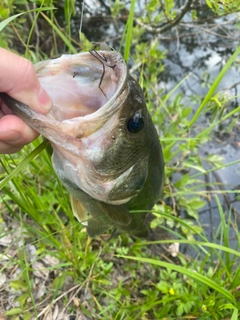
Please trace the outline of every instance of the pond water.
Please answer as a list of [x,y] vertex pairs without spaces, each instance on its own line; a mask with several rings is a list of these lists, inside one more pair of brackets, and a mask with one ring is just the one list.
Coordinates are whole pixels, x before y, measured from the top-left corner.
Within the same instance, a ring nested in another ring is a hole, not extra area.
[[[180,25],[178,32],[179,39],[172,33],[172,37],[162,41],[162,48],[168,50],[167,56],[164,62],[166,67],[161,85],[168,92],[190,72],[193,74],[189,77],[177,91],[176,94],[180,92],[184,94],[184,99],[183,101],[186,106],[194,106],[195,111],[200,104],[193,105],[191,98],[193,94],[204,98],[208,91],[207,87],[203,85],[204,78],[211,82],[215,79],[228,59],[233,54],[239,43],[240,31],[234,27],[238,19],[237,16],[232,15],[216,21],[219,23],[212,22],[211,26],[198,27],[197,33],[192,26],[189,27],[186,21]],[[218,126],[215,131],[210,141],[202,146],[200,150],[201,155],[212,154],[222,156],[224,165],[240,159],[240,120],[239,115],[235,125],[230,132],[226,131],[231,121],[226,121],[224,126]],[[211,173],[206,176],[202,175],[203,182],[207,180],[211,184],[210,191],[236,190],[240,191],[240,163],[238,163]],[[239,106],[239,98],[240,86],[239,69],[235,64],[227,73],[221,82],[217,90],[220,90],[230,97],[236,97],[227,104],[226,109],[229,111]],[[211,239],[215,234],[218,227],[221,222],[218,209],[215,198],[211,197],[209,202],[199,213],[200,222]],[[235,193],[227,193],[223,195],[218,195],[226,214],[232,206],[232,217],[233,225],[237,223],[239,229],[240,225],[240,203]],[[203,116],[199,119],[198,131],[210,125],[210,121],[211,115]],[[236,232],[231,228],[230,235],[231,246],[235,248]],[[220,186],[213,186],[216,182]],[[210,169],[206,164],[205,169]]]

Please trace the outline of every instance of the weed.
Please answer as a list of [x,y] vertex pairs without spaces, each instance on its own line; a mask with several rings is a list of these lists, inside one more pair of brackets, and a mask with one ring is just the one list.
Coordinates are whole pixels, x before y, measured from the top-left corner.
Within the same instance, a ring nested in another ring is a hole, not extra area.
[[[239,190],[229,188],[218,181],[213,183],[207,178],[218,170],[239,164],[240,160],[224,163],[222,158],[214,154],[201,154],[201,147],[210,140],[219,125],[226,126],[228,132],[236,129],[240,108],[228,109],[229,102],[235,98],[217,91],[219,84],[237,59],[240,49],[236,49],[213,82],[207,74],[203,75],[203,84],[209,89],[205,97],[192,96],[191,101],[199,105],[196,112],[191,104],[186,107],[181,87],[194,76],[190,72],[172,89],[165,91],[160,84],[162,74],[165,69],[163,61],[167,53],[159,45],[159,33],[174,24],[177,18],[176,3],[172,1],[164,1],[164,10],[160,10],[158,1],[147,1],[142,17],[136,10],[137,2],[132,0],[123,30],[120,50],[124,46],[124,58],[130,62],[132,70],[137,72],[146,97],[147,104],[160,135],[166,164],[166,179],[164,200],[156,204],[152,212],[153,217],[151,225],[159,240],[151,242],[132,238],[124,234],[116,236],[106,242],[106,235],[92,239],[86,236],[86,230],[73,217],[69,204],[69,196],[58,180],[52,168],[47,142],[39,138],[16,155],[4,155],[1,159],[0,185],[2,202],[0,226],[1,234],[0,243],[5,246],[0,259],[1,274],[5,274],[7,279],[0,294],[1,298],[8,306],[5,315],[13,319],[35,319],[61,317],[72,314],[76,316],[84,315],[91,319],[202,319],[238,319],[240,307],[240,288],[239,250],[240,244],[238,214],[231,205],[224,208],[220,201],[222,196],[234,196],[239,200]],[[90,48],[89,39],[82,33],[80,43],[71,30],[72,17],[76,14],[76,1],[64,1],[63,7],[52,1],[33,1],[33,8],[25,1],[3,1],[0,11],[0,15],[4,20],[0,22],[0,46],[19,51],[34,62],[58,56],[62,52],[75,53],[81,48]],[[210,238],[199,216],[208,201],[213,199],[218,209],[218,224]],[[117,23],[126,5],[116,0],[111,9],[113,23]],[[162,247],[178,242],[182,250],[174,255],[169,249],[163,251]],[[222,11],[223,2],[206,1],[214,11]],[[203,128],[199,122],[207,113],[211,114],[209,125]],[[225,12],[235,8],[226,2]],[[235,248],[231,247],[230,237],[234,237]],[[64,19],[60,20],[57,13],[63,11]],[[197,20],[197,13],[193,10],[192,18]],[[184,248],[190,251],[191,255],[183,253]]]

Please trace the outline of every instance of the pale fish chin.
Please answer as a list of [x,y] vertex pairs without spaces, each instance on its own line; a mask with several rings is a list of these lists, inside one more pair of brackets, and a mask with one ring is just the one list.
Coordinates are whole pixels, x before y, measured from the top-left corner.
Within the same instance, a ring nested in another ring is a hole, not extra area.
[[52,157],[54,168],[59,177],[66,176],[73,184],[86,193],[95,199],[102,201],[109,204],[116,205],[120,205],[126,203],[139,193],[140,189],[133,193],[131,189],[128,196],[128,193],[124,192],[124,197],[116,197],[112,200],[109,196],[114,189],[121,185],[124,185],[124,181],[126,181],[125,189],[129,188],[127,182],[129,180],[129,176],[134,169],[134,165],[129,168],[125,171],[119,176],[115,178],[110,176],[107,178],[106,176],[102,176],[96,173],[93,168],[91,170],[91,164],[87,161],[85,162],[83,158],[79,158],[77,163],[68,159],[62,157],[55,148],[55,152]]

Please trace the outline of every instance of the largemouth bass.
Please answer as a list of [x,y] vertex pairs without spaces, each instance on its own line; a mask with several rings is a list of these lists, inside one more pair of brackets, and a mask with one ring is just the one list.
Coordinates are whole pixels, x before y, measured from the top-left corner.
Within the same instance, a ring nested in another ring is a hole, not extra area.
[[[1,97],[10,109],[30,126],[50,141],[53,148],[52,163],[55,171],[60,180],[69,192],[73,213],[80,222],[86,226],[89,236],[93,237],[113,226],[124,232],[128,232],[136,236],[147,236],[148,230],[145,221],[146,216],[160,196],[163,184],[164,172],[164,162],[159,138],[146,106],[142,90],[137,82],[129,73],[123,57],[117,51],[91,51],[73,55],[64,55],[57,59],[40,62],[35,65],[36,71],[42,86],[49,94],[53,101],[53,108],[45,115],[39,114],[24,104],[11,98],[3,93]],[[133,210],[140,210],[138,212],[129,212]]]

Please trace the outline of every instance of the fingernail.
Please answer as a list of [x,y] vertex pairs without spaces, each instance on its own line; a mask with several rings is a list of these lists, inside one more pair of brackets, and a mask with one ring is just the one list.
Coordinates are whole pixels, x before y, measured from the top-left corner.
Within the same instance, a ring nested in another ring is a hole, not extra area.
[[21,138],[21,134],[19,132],[12,130],[8,131],[6,131],[0,132],[0,139],[2,142],[9,143],[13,143],[20,139]]
[[50,97],[46,91],[41,87],[38,97],[38,101],[39,105],[43,110],[43,111],[47,112],[51,110],[52,106],[52,101]]

